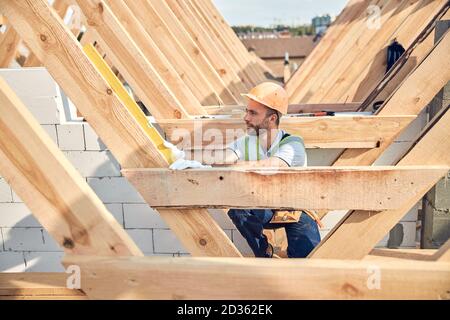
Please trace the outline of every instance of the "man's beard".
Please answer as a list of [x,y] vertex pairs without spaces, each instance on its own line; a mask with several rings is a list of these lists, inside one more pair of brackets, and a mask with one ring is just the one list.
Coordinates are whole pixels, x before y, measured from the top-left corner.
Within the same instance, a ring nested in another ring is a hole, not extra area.
[[247,124],[247,133],[252,136],[258,136],[258,137],[265,132],[269,131],[268,130],[268,125],[267,121],[263,121],[260,125],[255,126],[250,124]]

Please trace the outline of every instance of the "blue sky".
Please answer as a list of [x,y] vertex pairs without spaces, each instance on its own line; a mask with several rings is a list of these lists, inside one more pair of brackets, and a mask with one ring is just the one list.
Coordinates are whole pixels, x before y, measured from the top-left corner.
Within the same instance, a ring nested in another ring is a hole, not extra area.
[[246,25],[269,26],[275,24],[303,24],[310,23],[312,18],[318,15],[329,14],[333,17],[340,13],[348,0],[212,0],[230,25]]

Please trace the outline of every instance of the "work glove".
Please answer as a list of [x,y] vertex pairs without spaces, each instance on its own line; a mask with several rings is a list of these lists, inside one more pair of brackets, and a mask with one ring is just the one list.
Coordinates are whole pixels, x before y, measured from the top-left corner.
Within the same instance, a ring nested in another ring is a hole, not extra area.
[[164,146],[168,148],[172,151],[173,159],[176,159],[175,160],[169,167],[170,169],[175,170],[183,170],[189,168],[210,168],[212,167],[208,165],[204,165],[197,161],[191,160],[186,160],[185,157],[185,152],[177,148],[176,146],[169,142],[165,141]]

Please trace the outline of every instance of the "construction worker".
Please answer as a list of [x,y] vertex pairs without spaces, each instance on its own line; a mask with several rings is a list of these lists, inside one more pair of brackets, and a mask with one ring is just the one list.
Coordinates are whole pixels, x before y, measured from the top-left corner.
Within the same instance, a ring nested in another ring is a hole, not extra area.
[[[280,119],[283,114],[287,114],[288,106],[288,97],[286,91],[279,85],[269,82],[265,82],[255,87],[247,94],[242,95],[248,98],[248,103],[244,119],[247,126],[247,135],[236,140],[227,147],[227,153],[231,153],[234,158],[234,166],[245,167],[287,167],[296,166],[301,167],[307,165],[307,157],[303,141],[300,137],[291,135],[279,128]],[[320,241],[319,229],[315,220],[309,211],[280,212],[268,209],[230,209],[228,214],[231,219],[244,238],[245,238],[256,257],[273,257],[273,247],[269,243],[267,238],[263,233],[263,229],[270,229],[285,228],[288,242],[288,248],[287,253],[289,258],[302,258],[307,256]],[[274,216],[281,214],[282,218],[277,220]]]

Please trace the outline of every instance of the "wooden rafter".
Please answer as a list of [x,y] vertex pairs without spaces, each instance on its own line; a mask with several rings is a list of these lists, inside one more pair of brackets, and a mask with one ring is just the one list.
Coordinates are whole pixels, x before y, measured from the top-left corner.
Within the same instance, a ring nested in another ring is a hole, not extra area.
[[86,284],[86,292],[90,297],[100,299],[258,299],[417,299],[447,299],[450,286],[450,264],[442,262],[414,261],[359,261],[275,259],[191,258],[157,258],[153,257],[135,258],[122,258],[66,256],[63,263],[80,265],[83,280]]
[[280,169],[272,168],[238,169],[234,168],[216,169],[196,169],[177,171],[166,169],[126,169],[121,171],[137,188],[151,207],[185,207],[250,208],[297,209],[341,210],[346,209],[375,210],[397,209],[416,194],[429,186],[433,185],[449,171],[450,166],[438,167],[409,167],[357,167],[329,168],[317,167]]
[[[301,136],[305,143],[306,148],[375,148],[386,141],[390,141],[402,132],[417,116],[406,116],[398,117],[392,116],[384,117],[374,116],[334,117],[282,117],[280,124],[280,128],[292,134]],[[223,147],[246,133],[246,126],[244,120],[234,118],[220,119],[172,120],[157,120],[159,124],[166,134],[168,140],[174,143],[178,143],[182,140],[190,147],[197,148],[205,145]],[[213,142],[204,134],[208,132],[216,136]]]

